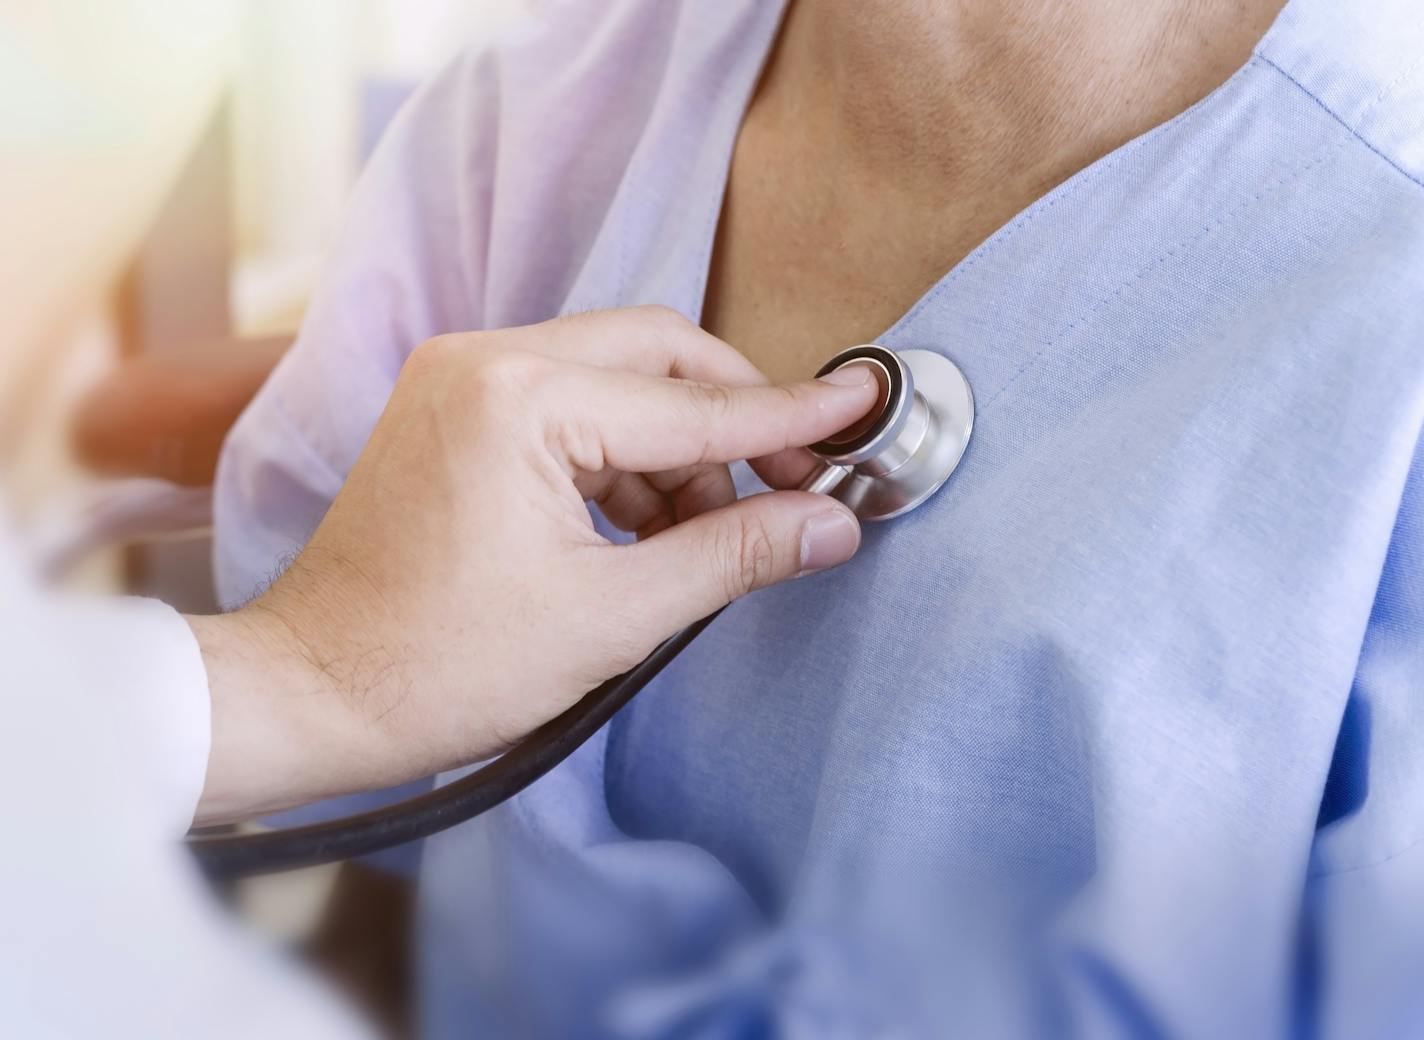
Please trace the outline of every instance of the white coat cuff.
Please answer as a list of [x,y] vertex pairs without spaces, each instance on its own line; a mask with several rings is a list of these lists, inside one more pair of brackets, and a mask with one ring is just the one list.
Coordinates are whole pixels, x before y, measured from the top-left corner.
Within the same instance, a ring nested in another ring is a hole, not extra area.
[[129,598],[88,604],[78,610],[84,631],[82,646],[93,662],[92,673],[101,678],[117,710],[111,719],[127,732],[121,734],[132,754],[128,757],[151,782],[164,826],[181,835],[190,827],[203,789],[211,743],[211,709],[207,673],[197,640],[185,619],[170,606],[153,599]]

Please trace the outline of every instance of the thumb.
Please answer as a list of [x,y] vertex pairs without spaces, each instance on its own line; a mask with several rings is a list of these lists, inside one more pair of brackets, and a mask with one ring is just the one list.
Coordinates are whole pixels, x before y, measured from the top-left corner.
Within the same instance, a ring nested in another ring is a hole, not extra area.
[[691,518],[634,545],[619,548],[645,595],[649,616],[660,627],[682,628],[756,589],[843,563],[854,555],[860,544],[859,522],[846,507],[824,495],[798,491],[777,491],[755,495]]

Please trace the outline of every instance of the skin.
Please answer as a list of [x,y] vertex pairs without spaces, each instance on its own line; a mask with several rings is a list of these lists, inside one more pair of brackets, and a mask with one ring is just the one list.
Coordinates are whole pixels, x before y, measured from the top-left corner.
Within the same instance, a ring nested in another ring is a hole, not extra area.
[[804,376],[842,345],[875,340],[969,252],[1036,199],[1092,162],[1203,98],[1242,65],[1283,4],[1276,0],[816,0],[793,3],[744,120],[734,154],[704,310],[703,325],[738,348],[775,381]]
[[[661,307],[578,316],[520,329],[442,337],[419,347],[408,360],[373,435],[308,546],[270,590],[235,614],[189,618],[207,666],[213,717],[211,753],[197,822],[229,820],[342,793],[380,788],[496,755],[608,677],[625,671],[678,629],[755,589],[841,563],[859,547],[859,526],[849,510],[826,497],[786,489],[737,501],[725,463],[750,457],[772,487],[795,488],[816,463],[802,448],[858,420],[877,398],[874,381],[862,365],[825,379],[774,388],[734,349]],[[594,530],[585,503],[597,499],[612,522],[643,536],[633,545],[612,545]]]

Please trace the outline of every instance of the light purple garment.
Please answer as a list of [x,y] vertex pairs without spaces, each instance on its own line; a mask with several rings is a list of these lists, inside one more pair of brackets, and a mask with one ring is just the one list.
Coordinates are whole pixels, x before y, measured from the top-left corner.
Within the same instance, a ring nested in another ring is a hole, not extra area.
[[[977,390],[976,439],[946,491],[913,515],[872,530],[851,566],[755,596],[728,612],[660,681],[567,764],[497,812],[426,842],[421,866],[425,1026],[435,1036],[870,1036],[874,1035],[1365,1036],[1417,1032],[1424,953],[1424,525],[1417,455],[1424,403],[1424,10],[1415,0],[1293,0],[1245,68],[1192,110],[1117,150],[1033,204],[947,274],[879,342],[939,350],[960,364]],[[533,29],[461,59],[406,108],[374,160],[301,339],[228,442],[217,488],[219,577],[228,602],[242,600],[308,537],[362,446],[409,350],[433,333],[521,324],[579,310],[659,301],[698,316],[734,135],[780,16],[778,4],[744,0],[557,4]]]

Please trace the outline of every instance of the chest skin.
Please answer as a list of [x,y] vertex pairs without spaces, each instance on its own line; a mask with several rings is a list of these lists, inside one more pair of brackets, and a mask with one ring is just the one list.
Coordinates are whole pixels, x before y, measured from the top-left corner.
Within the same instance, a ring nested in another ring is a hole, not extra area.
[[[777,384],[807,378],[831,355],[845,346],[875,341],[918,299],[997,228],[1096,154],[1076,155],[1052,170],[1021,171],[1016,175],[991,177],[967,162],[957,163],[927,184],[899,178],[893,168],[866,171],[828,156],[827,131],[782,118],[774,103],[759,92],[746,113],[735,146],[709,268],[702,326],[739,349]],[[1101,151],[1117,142],[1103,141]]]
[[709,272],[702,321],[704,328],[737,347],[776,383],[806,378],[841,347],[875,340],[951,267],[993,230],[993,220],[1005,218],[1027,201],[1020,192],[993,198],[963,198],[956,206],[936,206],[910,193],[883,190],[826,170],[813,159],[814,143],[781,127],[776,117],[754,104],[738,136]]

